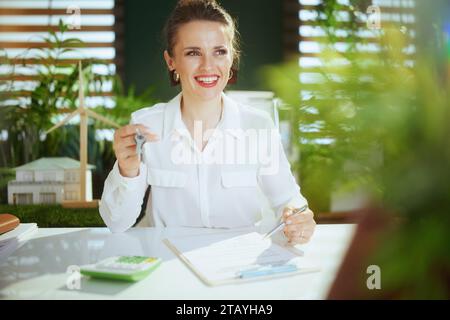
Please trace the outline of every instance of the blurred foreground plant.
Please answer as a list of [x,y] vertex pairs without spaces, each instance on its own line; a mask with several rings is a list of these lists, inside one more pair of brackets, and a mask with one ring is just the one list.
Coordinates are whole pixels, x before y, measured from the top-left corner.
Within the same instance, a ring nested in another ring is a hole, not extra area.
[[[266,75],[274,91],[291,106],[290,116],[294,131],[293,138],[303,158],[296,165],[301,167],[302,186],[308,186],[310,194],[324,192],[314,187],[318,178],[332,190],[345,186],[356,186],[365,190],[369,196],[368,206],[382,207],[382,212],[392,213],[403,221],[396,231],[383,233],[379,250],[369,259],[382,267],[383,288],[398,298],[449,298],[450,260],[450,148],[450,82],[434,57],[417,55],[413,63],[404,51],[407,42],[405,34],[395,29],[386,29],[380,35],[380,53],[370,55],[354,52],[348,56],[331,49],[324,50],[320,57],[322,64],[318,69],[322,82],[308,99],[300,100],[299,95],[302,88],[298,80],[299,69],[297,60],[290,64],[266,69]],[[314,125],[317,130],[301,131],[304,124]],[[324,146],[317,142],[317,136],[328,141]]]

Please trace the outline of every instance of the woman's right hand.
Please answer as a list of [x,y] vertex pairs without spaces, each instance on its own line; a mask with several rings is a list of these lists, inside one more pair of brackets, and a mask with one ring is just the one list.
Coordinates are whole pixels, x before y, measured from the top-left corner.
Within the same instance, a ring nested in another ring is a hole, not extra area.
[[136,154],[136,147],[135,136],[139,128],[140,133],[145,136],[147,142],[150,141],[159,141],[159,136],[151,131],[145,126],[138,124],[132,125],[132,124],[123,127],[115,131],[113,146],[116,158],[118,161],[119,170],[121,175],[125,177],[135,177],[139,175],[140,159],[139,155]]

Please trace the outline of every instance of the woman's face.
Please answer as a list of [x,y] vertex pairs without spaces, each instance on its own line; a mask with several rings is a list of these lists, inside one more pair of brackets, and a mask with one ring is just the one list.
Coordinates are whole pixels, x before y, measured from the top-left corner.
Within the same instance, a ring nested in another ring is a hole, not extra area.
[[164,56],[170,70],[175,70],[179,74],[183,93],[184,96],[188,95],[193,98],[203,100],[210,100],[219,96],[227,84],[233,60],[232,44],[229,35],[226,31],[226,26],[218,22],[202,21],[193,21],[181,26],[178,31],[175,44],[173,50],[173,57],[170,57],[167,51],[164,52]]

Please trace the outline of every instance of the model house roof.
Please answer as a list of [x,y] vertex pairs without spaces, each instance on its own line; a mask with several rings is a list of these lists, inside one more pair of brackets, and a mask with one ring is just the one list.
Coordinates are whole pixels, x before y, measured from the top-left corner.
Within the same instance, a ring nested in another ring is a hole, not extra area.
[[[41,158],[21,166],[15,168],[15,170],[59,170],[80,169],[80,162],[70,158],[66,157],[49,157],[47,158]],[[95,169],[95,166],[88,164],[86,169]]]

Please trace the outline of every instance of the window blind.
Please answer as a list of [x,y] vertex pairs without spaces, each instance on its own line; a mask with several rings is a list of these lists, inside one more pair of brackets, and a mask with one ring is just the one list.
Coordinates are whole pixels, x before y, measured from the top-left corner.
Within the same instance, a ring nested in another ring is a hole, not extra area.
[[[0,0],[0,46],[1,50],[0,81],[4,94],[8,94],[9,99],[2,99],[2,106],[9,106],[17,104],[26,105],[26,101],[35,87],[39,72],[43,70],[43,66],[53,63],[58,66],[76,65],[79,60],[94,59],[100,63],[92,65],[92,73],[101,76],[113,76],[122,72],[123,63],[121,59],[123,47],[123,19],[122,0],[80,0],[76,1],[64,0],[35,0],[31,1],[17,0]],[[83,44],[75,44],[70,47],[76,50],[61,54],[56,61],[50,61],[41,57],[38,48],[50,48],[50,44],[44,41],[43,37],[48,36],[49,29],[59,34],[58,24],[60,20],[64,23],[69,25],[69,29],[62,35],[62,39],[75,38],[82,40]],[[87,93],[86,104],[89,107],[100,105],[112,106],[112,80],[102,81],[102,87]]]
[[[284,55],[287,60],[298,59],[300,89],[299,96],[303,103],[312,97],[319,98],[315,91],[321,87],[321,78],[320,69],[323,65],[320,57],[323,52],[326,42],[329,50],[331,42],[335,51],[345,53],[352,45],[359,53],[363,53],[369,57],[379,53],[380,47],[378,42],[379,38],[376,31],[381,29],[385,26],[395,24],[407,35],[410,41],[404,52],[407,57],[406,62],[412,65],[414,61],[415,47],[414,43],[415,33],[415,0],[383,0],[363,1],[341,0],[284,0]],[[326,143],[332,142],[326,138],[326,133],[320,131],[320,123],[310,122],[302,125],[300,129],[305,142],[312,142],[307,137],[314,138],[317,143]],[[310,110],[314,113],[314,106],[313,102]]]

